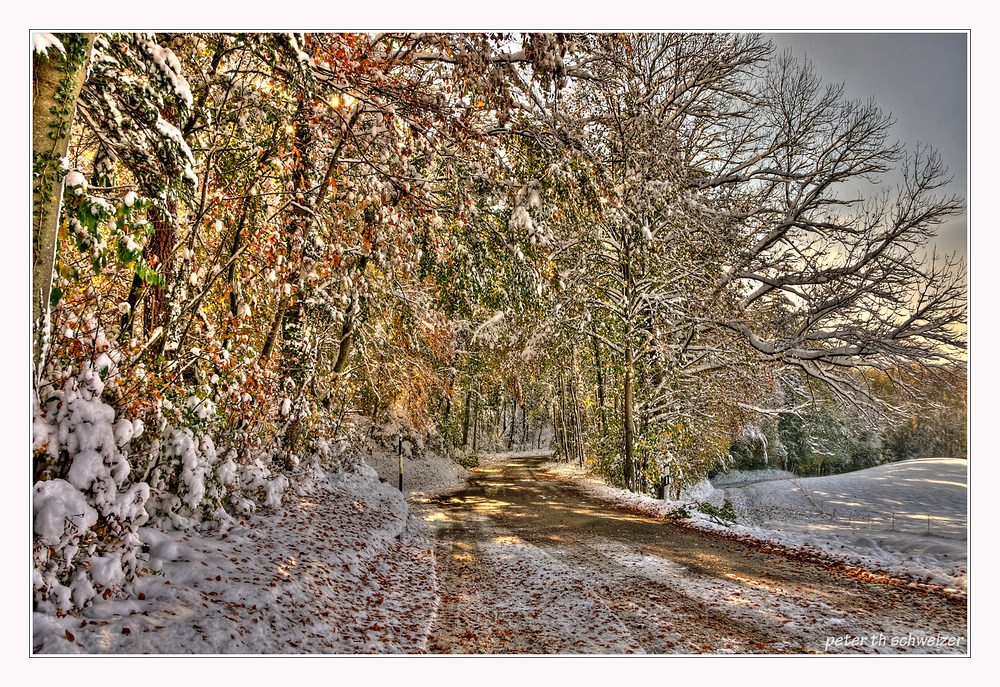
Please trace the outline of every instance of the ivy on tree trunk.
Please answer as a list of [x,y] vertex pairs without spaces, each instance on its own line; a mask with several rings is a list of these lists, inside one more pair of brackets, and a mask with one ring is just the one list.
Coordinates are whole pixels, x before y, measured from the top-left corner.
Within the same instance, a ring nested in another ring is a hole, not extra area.
[[45,55],[35,55],[33,62],[33,112],[32,116],[33,172],[33,216],[32,220],[33,252],[32,287],[33,359],[38,366],[42,347],[42,333],[52,294],[52,276],[58,240],[63,177],[60,164],[67,154],[77,101],[86,76],[95,33],[59,34],[65,53],[51,46]]

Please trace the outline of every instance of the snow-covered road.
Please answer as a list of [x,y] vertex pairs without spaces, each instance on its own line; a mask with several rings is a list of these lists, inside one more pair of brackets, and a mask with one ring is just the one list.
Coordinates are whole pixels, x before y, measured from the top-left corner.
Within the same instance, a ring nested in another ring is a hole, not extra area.
[[425,519],[434,526],[442,599],[430,640],[429,651],[449,653],[834,653],[967,653],[966,603],[927,592],[850,575],[739,540],[675,525],[611,505],[544,470],[541,457],[502,459],[476,470],[470,487],[445,497],[428,500],[422,507]]
[[32,614],[32,654],[106,654],[531,653],[968,653],[967,602],[961,597],[884,581],[783,553],[770,542],[727,530],[724,535],[664,521],[640,496],[631,501],[583,486],[591,483],[542,457],[495,456],[469,475],[446,459],[429,455],[406,460],[409,507],[391,479],[399,474],[396,456],[374,450],[354,471],[301,475],[281,506],[213,531],[179,531],[150,526],[139,530],[146,549],[142,576],[120,596],[94,600],[80,615],[59,615],[38,609]]

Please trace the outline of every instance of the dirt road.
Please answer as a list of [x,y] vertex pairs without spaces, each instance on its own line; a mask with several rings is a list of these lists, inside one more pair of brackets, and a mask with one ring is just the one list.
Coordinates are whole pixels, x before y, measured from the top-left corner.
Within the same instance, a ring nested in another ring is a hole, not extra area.
[[425,503],[420,509],[434,530],[442,599],[428,645],[431,652],[477,654],[528,653],[967,653],[967,605],[930,592],[852,577],[830,568],[620,509],[543,470],[543,458],[516,458],[480,467],[466,490]]

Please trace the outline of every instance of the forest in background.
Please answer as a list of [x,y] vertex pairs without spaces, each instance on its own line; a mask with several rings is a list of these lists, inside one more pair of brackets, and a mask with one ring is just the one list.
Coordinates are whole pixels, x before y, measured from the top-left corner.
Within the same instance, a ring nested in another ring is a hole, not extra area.
[[730,468],[778,467],[804,474],[824,474],[926,455],[965,456],[967,280],[963,261],[933,251],[935,229],[965,209],[963,198],[940,192],[949,174],[932,147],[904,148],[892,139],[892,119],[873,102],[848,100],[841,86],[822,83],[809,66],[752,34],[65,34],[33,35],[32,469],[36,598],[54,599],[65,610],[114,591],[136,573],[137,528],[150,520],[179,527],[210,526],[275,503],[304,471],[352,469],[360,434],[474,461],[476,452],[550,447],[634,491],[656,493],[666,479],[676,487]]

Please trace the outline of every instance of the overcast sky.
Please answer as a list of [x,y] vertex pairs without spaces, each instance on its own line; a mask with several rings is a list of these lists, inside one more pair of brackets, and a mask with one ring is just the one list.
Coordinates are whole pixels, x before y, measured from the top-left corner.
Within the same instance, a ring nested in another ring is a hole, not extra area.
[[[852,98],[874,98],[882,109],[891,113],[897,121],[891,135],[912,149],[917,143],[928,144],[937,149],[954,180],[948,191],[967,197],[967,126],[968,120],[967,37],[966,33],[784,33],[768,35],[779,51],[790,48],[796,57],[808,56],[825,82],[844,83],[846,95]],[[945,251],[966,252],[967,221],[965,215],[941,228],[938,246]]]

